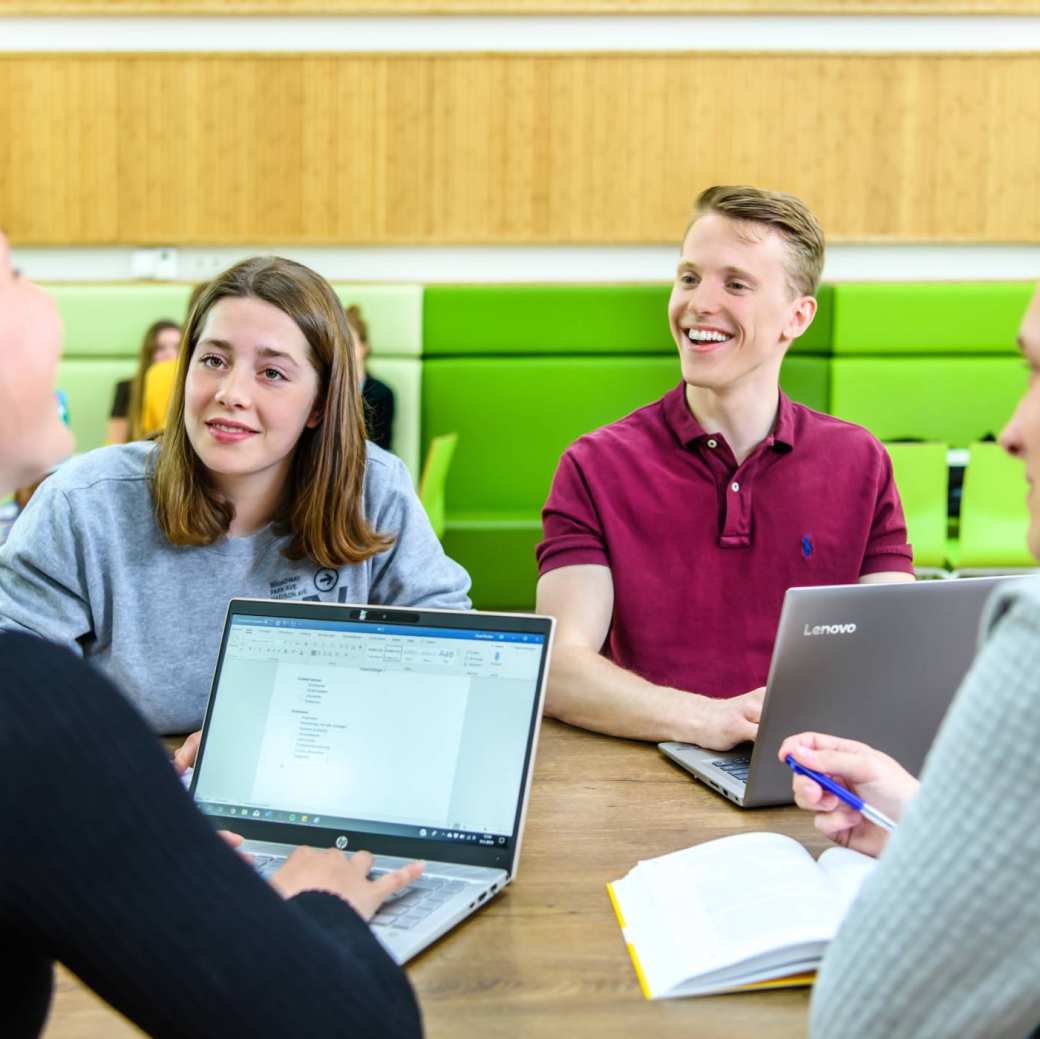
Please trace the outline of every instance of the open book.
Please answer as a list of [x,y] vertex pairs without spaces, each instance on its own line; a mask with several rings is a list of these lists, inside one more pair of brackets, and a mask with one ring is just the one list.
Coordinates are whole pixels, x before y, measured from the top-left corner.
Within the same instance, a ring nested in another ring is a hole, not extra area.
[[818,962],[876,860],[843,848],[828,849],[817,861],[793,838],[771,833],[751,833],[725,837],[637,864],[625,877],[607,886],[645,997],[649,999],[712,994],[760,988],[810,984]]

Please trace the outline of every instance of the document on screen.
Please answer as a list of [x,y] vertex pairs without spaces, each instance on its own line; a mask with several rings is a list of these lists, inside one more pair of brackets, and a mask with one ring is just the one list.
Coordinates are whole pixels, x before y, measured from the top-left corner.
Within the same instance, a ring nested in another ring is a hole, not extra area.
[[251,803],[297,809],[306,804],[316,813],[350,818],[446,824],[471,680],[464,675],[365,670],[279,661],[255,774]]

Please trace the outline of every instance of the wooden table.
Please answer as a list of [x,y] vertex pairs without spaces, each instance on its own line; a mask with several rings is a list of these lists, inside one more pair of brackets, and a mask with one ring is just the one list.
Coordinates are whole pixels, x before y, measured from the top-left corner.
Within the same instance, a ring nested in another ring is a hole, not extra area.
[[[623,875],[639,860],[736,832],[767,830],[789,833],[818,853],[824,845],[807,815],[792,808],[740,811],[671,764],[651,745],[600,737],[547,719],[543,725],[518,878],[503,894],[412,962],[407,969],[418,992],[429,1037],[570,1037],[696,1036],[700,1039],[805,1036],[809,990],[799,989],[695,999],[648,1002],[643,1000],[604,886]],[[140,1034],[63,969],[58,972],[55,999],[45,1036],[49,1039],[116,1039]]]

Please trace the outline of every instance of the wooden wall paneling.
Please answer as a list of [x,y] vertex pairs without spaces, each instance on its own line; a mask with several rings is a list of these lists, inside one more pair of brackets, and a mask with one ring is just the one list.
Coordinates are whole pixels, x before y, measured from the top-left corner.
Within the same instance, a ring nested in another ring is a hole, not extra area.
[[0,188],[0,219],[22,243],[627,243],[675,241],[697,193],[712,182],[749,182],[795,192],[815,207],[831,240],[1040,242],[1040,87],[1040,55],[565,54],[544,55],[0,55],[0,140],[7,142]]

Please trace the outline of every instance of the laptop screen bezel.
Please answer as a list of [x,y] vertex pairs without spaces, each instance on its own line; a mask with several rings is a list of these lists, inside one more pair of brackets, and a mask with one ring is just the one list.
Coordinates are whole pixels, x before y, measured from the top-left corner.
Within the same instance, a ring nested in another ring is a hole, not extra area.
[[403,623],[417,627],[532,634],[543,636],[536,688],[528,724],[525,752],[509,844],[502,848],[448,840],[409,837],[207,814],[207,818],[221,829],[231,829],[248,840],[280,844],[334,847],[341,836],[347,839],[346,851],[367,850],[376,854],[504,869],[511,875],[520,847],[522,825],[531,783],[531,772],[542,710],[553,627],[553,618],[532,615],[313,602],[296,600],[232,599],[229,603],[202,728],[202,734],[189,791],[195,800],[197,783],[205,757],[208,736],[230,631],[235,617],[265,617],[347,622],[375,627]]

